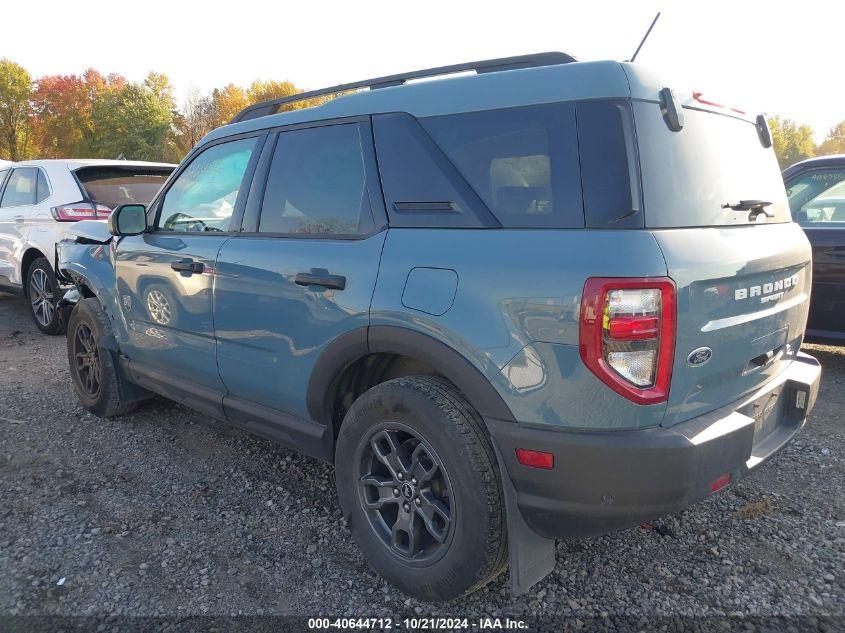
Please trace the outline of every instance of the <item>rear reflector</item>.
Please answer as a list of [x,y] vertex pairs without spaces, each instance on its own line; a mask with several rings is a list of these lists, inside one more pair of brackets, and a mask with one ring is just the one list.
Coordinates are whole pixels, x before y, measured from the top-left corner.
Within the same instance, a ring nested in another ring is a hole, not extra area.
[[719,490],[729,485],[732,479],[732,475],[729,473],[719,477],[711,483],[711,493],[717,492]]
[[554,455],[548,452],[536,451],[528,449],[516,448],[515,452],[519,463],[524,466],[543,469],[552,469],[554,465]]

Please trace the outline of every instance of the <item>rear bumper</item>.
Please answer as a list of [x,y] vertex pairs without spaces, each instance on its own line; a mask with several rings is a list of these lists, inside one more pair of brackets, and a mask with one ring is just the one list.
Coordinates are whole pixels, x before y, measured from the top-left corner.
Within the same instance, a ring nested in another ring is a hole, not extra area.
[[[748,474],[782,448],[804,424],[817,396],[821,371],[817,360],[800,352],[787,369],[758,391],[728,406],[669,428],[659,427],[633,431],[576,432],[553,430],[488,419],[488,426],[501,454],[505,469],[517,492],[517,505],[528,526],[539,535],[549,538],[587,537],[627,528],[661,516],[679,511],[711,494],[711,486],[716,479],[730,473],[732,483]],[[516,461],[515,448],[526,448],[554,453],[554,469],[542,470],[523,466]]]

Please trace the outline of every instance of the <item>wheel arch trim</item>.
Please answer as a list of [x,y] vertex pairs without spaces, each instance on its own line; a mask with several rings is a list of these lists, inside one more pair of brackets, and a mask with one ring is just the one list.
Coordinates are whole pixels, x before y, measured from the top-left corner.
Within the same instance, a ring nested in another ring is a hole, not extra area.
[[368,354],[387,353],[406,356],[426,363],[455,385],[467,398],[480,415],[506,421],[514,421],[513,414],[493,385],[477,367],[461,353],[445,343],[427,334],[404,327],[376,325],[352,330],[333,340],[322,352],[316,363],[307,387],[307,405],[310,416],[314,421],[327,425],[332,424],[333,400],[326,396],[333,392],[344,370],[352,363]]

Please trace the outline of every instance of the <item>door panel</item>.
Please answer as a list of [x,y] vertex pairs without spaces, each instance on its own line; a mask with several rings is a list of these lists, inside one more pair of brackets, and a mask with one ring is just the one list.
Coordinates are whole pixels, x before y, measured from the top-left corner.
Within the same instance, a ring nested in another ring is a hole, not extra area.
[[218,409],[222,404],[223,385],[217,370],[213,315],[213,289],[215,277],[215,262],[219,249],[230,238],[229,230],[242,211],[248,187],[243,184],[250,182],[264,137],[247,137],[214,144],[198,152],[181,170],[168,189],[152,207],[155,217],[152,231],[138,236],[123,238],[116,249],[117,301],[123,311],[129,340],[122,342],[121,348],[132,363],[166,375],[176,376],[197,387],[209,389],[219,394]]
[[793,218],[803,227],[812,247],[813,255],[813,279],[810,311],[807,328],[809,336],[845,336],[845,165],[810,168],[790,176],[786,184],[788,197]]
[[26,282],[21,278],[20,269],[31,222],[36,196],[37,178],[38,168],[19,168],[12,170],[0,200],[0,285],[22,285]]
[[[229,236],[198,235],[194,236],[154,233],[146,235],[123,238],[116,251],[117,299],[124,312],[129,340],[120,345],[130,359],[156,369],[188,378],[201,385],[222,390],[222,385],[217,371],[212,308],[212,294],[215,261],[218,251]],[[201,272],[177,271],[171,265],[187,261],[194,262],[196,271],[202,266]]]
[[[224,244],[218,257],[215,293],[215,330],[218,343],[218,362],[221,376],[228,391],[232,396],[307,419],[306,393],[311,372],[321,353],[332,340],[350,330],[368,326],[370,302],[376,280],[380,255],[386,231],[364,240],[332,240],[260,237],[235,237]],[[331,275],[345,277],[344,289],[297,285],[296,276],[320,269]]]
[[307,386],[317,359],[328,344],[348,331],[366,327],[385,234],[372,211],[383,212],[375,168],[370,129],[366,120],[280,132],[275,144],[257,221],[244,220],[253,232],[240,234],[225,243],[219,252],[215,288],[215,332],[218,343],[218,366],[234,410],[226,412],[235,418],[237,411],[272,426],[279,426],[269,411],[278,411],[309,420],[306,401]]
[[845,336],[845,222],[842,227],[813,228],[805,227],[805,231],[813,249],[813,285],[808,330],[817,330],[841,333]]

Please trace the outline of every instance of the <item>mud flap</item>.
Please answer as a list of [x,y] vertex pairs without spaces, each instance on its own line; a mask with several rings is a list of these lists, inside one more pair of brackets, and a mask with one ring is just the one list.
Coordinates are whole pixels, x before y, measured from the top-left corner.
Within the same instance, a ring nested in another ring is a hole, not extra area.
[[493,445],[499,467],[505,500],[506,520],[508,535],[509,559],[509,583],[512,593],[517,596],[523,594],[554,570],[555,562],[555,540],[537,535],[526,523],[518,507],[516,491],[510,478],[498,447],[493,440]]

